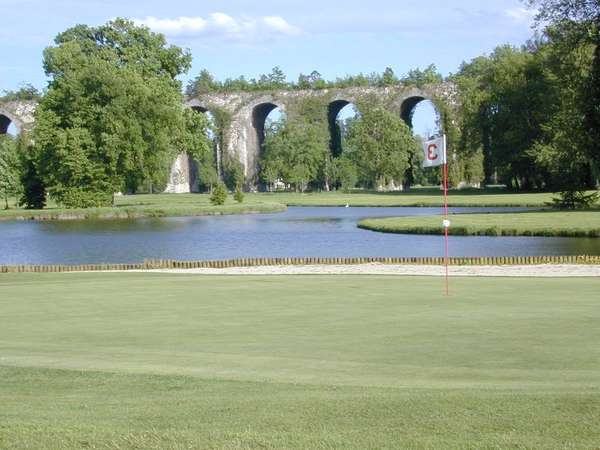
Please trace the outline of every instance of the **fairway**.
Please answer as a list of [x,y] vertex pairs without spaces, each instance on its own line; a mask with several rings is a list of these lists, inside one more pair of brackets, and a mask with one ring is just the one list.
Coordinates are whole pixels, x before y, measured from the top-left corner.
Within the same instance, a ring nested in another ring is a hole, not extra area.
[[543,279],[464,278],[453,280],[450,299],[443,296],[440,278],[373,276],[200,276],[167,274],[115,273],[111,274],[5,274],[0,277],[0,448],[403,448],[598,448],[600,437],[600,307],[598,279]]

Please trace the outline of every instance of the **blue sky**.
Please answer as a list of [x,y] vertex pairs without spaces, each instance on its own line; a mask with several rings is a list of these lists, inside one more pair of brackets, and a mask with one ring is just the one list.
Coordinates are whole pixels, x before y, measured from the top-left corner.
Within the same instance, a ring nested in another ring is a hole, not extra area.
[[491,51],[496,45],[504,43],[521,44],[531,35],[531,14],[519,0],[506,0],[449,2],[438,0],[401,1],[365,0],[328,1],[322,0],[252,0],[191,1],[173,0],[0,0],[0,51],[2,58],[0,69],[0,90],[18,88],[22,83],[29,82],[40,88],[45,87],[45,79],[41,65],[42,52],[57,33],[77,23],[97,25],[118,16],[137,19],[166,34],[170,42],[191,49],[194,59],[193,67],[187,77],[193,76],[205,66],[219,78],[234,77],[243,74],[250,77],[267,72],[275,65],[281,66],[291,79],[301,73],[317,70],[329,79],[349,73],[381,71],[388,65],[400,75],[413,68],[435,63],[444,74],[456,71],[461,62]]

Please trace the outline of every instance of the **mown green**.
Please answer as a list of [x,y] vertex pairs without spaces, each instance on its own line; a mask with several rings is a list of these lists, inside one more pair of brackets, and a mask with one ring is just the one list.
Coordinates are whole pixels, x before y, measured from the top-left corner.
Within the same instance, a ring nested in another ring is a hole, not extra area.
[[[589,211],[553,211],[486,214],[455,214],[450,217],[451,224],[450,235],[524,236],[600,237],[600,210]],[[439,215],[438,216],[404,217],[374,218],[361,220],[358,225],[361,228],[380,232],[410,234],[443,234],[442,219]]]
[[600,440],[600,328],[599,281],[595,279],[515,279],[463,278],[452,281],[450,298],[444,298],[442,278],[367,276],[206,276],[128,273],[124,274],[8,274],[0,276],[2,323],[0,330],[0,448],[336,448],[365,449],[499,448],[594,449]]

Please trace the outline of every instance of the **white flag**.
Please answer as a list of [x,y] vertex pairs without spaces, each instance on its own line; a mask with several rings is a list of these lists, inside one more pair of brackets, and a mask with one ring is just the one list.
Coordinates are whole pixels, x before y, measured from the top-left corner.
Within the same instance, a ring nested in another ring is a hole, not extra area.
[[446,135],[430,140],[423,143],[424,157],[422,167],[425,168],[432,167],[436,167],[442,165],[446,163]]

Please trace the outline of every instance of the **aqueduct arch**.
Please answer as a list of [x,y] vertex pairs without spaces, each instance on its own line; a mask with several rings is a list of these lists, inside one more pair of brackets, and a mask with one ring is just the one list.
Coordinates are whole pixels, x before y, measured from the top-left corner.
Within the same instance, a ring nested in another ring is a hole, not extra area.
[[[431,100],[436,106],[441,102],[447,105],[450,112],[457,104],[457,87],[452,83],[440,83],[421,87],[410,86],[372,87],[356,87],[313,90],[279,90],[267,92],[249,92],[209,93],[186,99],[185,104],[189,107],[202,106],[211,110],[220,110],[228,119],[226,129],[222,130],[223,140],[221,144],[223,158],[231,158],[239,161],[243,166],[250,187],[256,186],[262,139],[264,135],[264,119],[275,106],[282,109],[290,119],[299,114],[300,104],[304,101],[316,101],[323,105],[324,111],[322,119],[331,132],[335,132],[335,117],[344,106],[351,103],[359,107],[361,102],[374,100],[383,105],[389,110],[400,115],[410,126],[412,113],[417,104],[424,100]],[[336,143],[332,138],[332,150]]]
[[330,140],[330,148],[331,154],[335,157],[341,156],[342,151],[342,131],[338,119],[341,111],[348,106],[352,105],[356,106],[353,101],[344,99],[336,99],[329,103],[327,110],[327,117]]
[[34,112],[38,102],[32,101],[10,101],[0,103],[0,134],[6,134],[8,131],[11,124],[15,126],[19,132],[28,130],[32,127],[34,120]]
[[0,135],[4,135],[9,133],[9,129],[11,125],[14,125],[18,133],[23,127],[23,123],[10,112],[0,108]]
[[[264,127],[267,116],[274,108],[279,108],[291,119],[299,113],[299,105],[306,100],[316,101],[323,106],[323,124],[331,130],[332,122],[343,107],[350,103],[360,107],[360,102],[374,100],[389,110],[399,115],[410,125],[413,111],[416,105],[423,100],[431,100],[436,106],[443,102],[450,113],[457,105],[457,87],[452,83],[441,83],[420,87],[399,85],[388,87],[356,87],[313,90],[279,90],[267,92],[246,92],[210,93],[185,99],[184,105],[201,113],[218,112],[222,128],[219,132],[219,151],[217,161],[219,168],[225,159],[237,160],[243,167],[249,188],[256,187],[261,149],[264,138]],[[7,128],[6,121],[12,122],[21,130],[31,129],[34,120],[33,115],[37,104],[33,101],[15,101],[0,104],[0,132]],[[179,184],[178,192],[188,192],[195,187],[193,165],[183,164],[171,174],[171,181]]]

